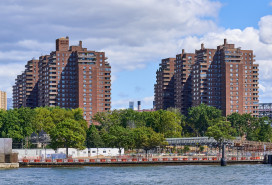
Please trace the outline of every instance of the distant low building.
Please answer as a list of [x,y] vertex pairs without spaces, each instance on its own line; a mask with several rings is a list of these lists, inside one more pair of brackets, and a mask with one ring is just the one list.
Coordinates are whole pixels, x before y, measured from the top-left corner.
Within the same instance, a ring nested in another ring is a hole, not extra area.
[[134,109],[134,103],[135,102],[131,101],[129,103],[129,109],[135,110]]

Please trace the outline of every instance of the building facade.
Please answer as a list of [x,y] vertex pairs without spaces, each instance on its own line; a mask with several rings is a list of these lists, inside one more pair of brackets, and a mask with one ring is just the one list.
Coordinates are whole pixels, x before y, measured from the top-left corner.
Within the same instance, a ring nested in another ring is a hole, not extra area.
[[0,111],[2,109],[3,110],[7,110],[7,96],[6,92],[2,91],[0,91]]
[[[82,43],[80,40],[78,46],[69,46],[69,37],[64,38],[60,38],[56,40],[56,50],[51,52],[49,55],[40,56],[38,60],[29,61],[23,74],[18,76],[17,77],[13,90],[14,108],[22,106],[29,107],[46,106],[53,107],[58,106],[64,108],[81,108],[84,113],[84,118],[91,124],[91,116],[98,112],[110,111],[111,105],[111,67],[108,62],[104,52],[99,52],[88,50],[82,47]],[[29,91],[25,91],[27,86]]]
[[155,99],[155,109],[157,110],[162,109],[166,109],[172,107],[174,107],[174,98],[173,100],[174,94],[174,80],[175,62],[175,58],[165,58],[167,59],[163,59],[161,63],[159,68],[156,73],[156,84],[154,85]]
[[185,53],[185,50],[183,49],[181,54],[176,55],[175,67],[174,84],[174,98],[175,108],[178,108],[181,112],[182,114],[186,114],[188,109],[188,108],[192,106],[192,69],[194,65],[195,61],[195,54],[193,53]]
[[[184,51],[180,54],[176,56],[175,65],[175,95],[173,98],[175,103],[175,107],[180,109],[182,113],[186,114],[186,110],[191,106],[196,106],[202,103],[221,109],[224,116],[228,115],[234,112],[237,112],[241,114],[246,113],[250,113],[254,116],[258,116],[259,91],[258,90],[258,64],[255,64],[255,56],[252,50],[243,50],[240,48],[235,48],[235,44],[228,44],[225,38],[224,44],[211,49],[205,48],[203,43],[200,49],[195,51],[195,53],[187,54]],[[162,106],[155,109],[163,109]],[[157,96],[155,92],[155,102]]]

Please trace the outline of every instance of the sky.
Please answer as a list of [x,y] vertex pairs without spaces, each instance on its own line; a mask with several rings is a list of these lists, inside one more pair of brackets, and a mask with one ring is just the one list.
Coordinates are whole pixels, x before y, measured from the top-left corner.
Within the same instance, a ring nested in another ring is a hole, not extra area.
[[260,66],[260,82],[259,86],[260,92],[260,102],[272,102],[272,0],[166,0],[76,0],[48,0],[44,1],[30,0],[6,0],[0,2],[0,90],[7,92],[8,97],[12,97],[12,85],[14,85],[16,76],[22,72],[27,61],[55,50],[55,38],[69,36],[71,45],[77,45],[79,40],[83,40],[83,46],[91,50],[104,51],[112,67],[112,109],[128,108],[129,101],[142,101],[142,108],[146,109],[151,108],[154,97],[154,86],[156,79],[156,71],[162,58],[174,57],[184,49],[188,52],[192,52],[196,49],[200,49],[200,44],[204,43],[206,48],[214,48],[222,43],[225,37],[229,43],[234,43],[237,47],[253,50],[256,57],[256,61]]

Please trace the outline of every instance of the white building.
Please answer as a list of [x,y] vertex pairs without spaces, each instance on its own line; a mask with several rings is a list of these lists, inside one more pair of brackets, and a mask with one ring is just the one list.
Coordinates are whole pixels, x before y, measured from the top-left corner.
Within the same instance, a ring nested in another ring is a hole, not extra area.
[[88,149],[89,153],[89,157],[98,156],[96,155],[109,156],[113,156],[124,155],[124,148],[121,148],[120,152],[119,149],[120,148],[90,148]]
[[[56,150],[50,149],[12,149],[13,154],[14,153],[18,153],[18,159],[21,160],[25,158],[30,159],[40,159],[51,158],[53,153],[53,155],[58,154],[66,154],[66,148],[60,148]],[[83,150],[79,150],[74,148],[69,148],[68,151],[68,156],[74,158],[79,158],[84,157],[84,158],[97,156],[119,156],[120,154],[118,148],[87,148]],[[124,149],[123,147],[120,151],[121,151],[121,155],[124,155]]]

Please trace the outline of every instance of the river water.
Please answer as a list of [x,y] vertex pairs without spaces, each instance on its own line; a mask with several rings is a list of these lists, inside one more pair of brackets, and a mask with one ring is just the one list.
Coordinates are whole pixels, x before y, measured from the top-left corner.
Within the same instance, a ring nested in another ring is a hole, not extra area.
[[44,184],[48,185],[55,184],[63,184],[67,185],[80,184],[130,185],[132,184],[145,185],[167,184],[171,185],[194,184],[217,185],[221,184],[225,185],[234,184],[242,185],[243,184],[247,185],[252,184],[272,184],[272,165],[261,165],[232,165],[223,167],[212,165],[197,165],[165,166],[150,166],[116,167],[64,167],[56,168],[58,167],[48,168],[24,168],[4,170],[0,170],[0,184]]

